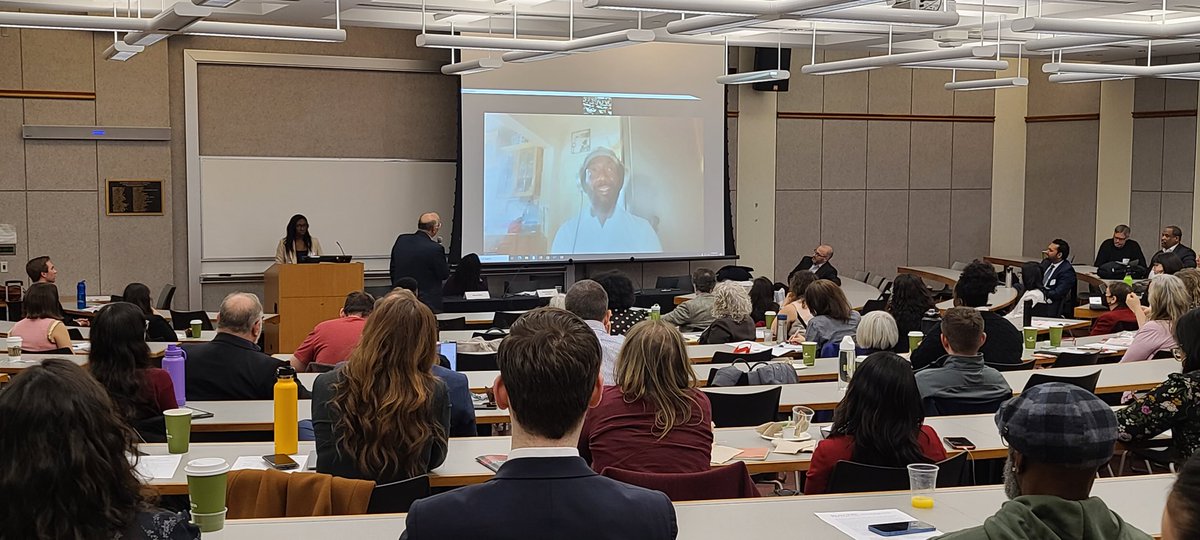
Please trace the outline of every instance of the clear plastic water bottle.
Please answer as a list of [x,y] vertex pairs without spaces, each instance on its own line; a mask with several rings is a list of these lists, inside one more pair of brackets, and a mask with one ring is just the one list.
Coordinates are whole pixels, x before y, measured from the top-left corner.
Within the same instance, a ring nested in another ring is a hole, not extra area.
[[778,341],[783,342],[787,340],[788,322],[787,315],[781,313],[776,315],[775,326],[774,333]]
[[660,305],[656,303],[651,306],[650,311],[650,319],[655,321],[660,320],[661,316],[661,309]]
[[850,336],[844,336],[839,347],[838,374],[838,389],[844,391],[847,387],[853,375],[856,359],[855,343]]
[[77,285],[77,309],[81,310],[86,308],[86,282],[81,280]]

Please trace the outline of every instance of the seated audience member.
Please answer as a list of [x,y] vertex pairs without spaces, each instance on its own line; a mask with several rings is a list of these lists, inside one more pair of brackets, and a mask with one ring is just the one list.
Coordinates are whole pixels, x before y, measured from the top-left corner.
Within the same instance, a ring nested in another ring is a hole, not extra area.
[[1093,266],[1100,267],[1109,263],[1136,262],[1140,265],[1148,264],[1139,243],[1135,240],[1130,239],[1131,229],[1123,224],[1116,227],[1111,238],[1106,240],[1100,245]]
[[156,508],[130,460],[137,455],[137,437],[113,405],[103,387],[79,367],[63,359],[50,359],[22,370],[0,394],[0,452],[9,462],[0,473],[0,492],[5,503],[0,505],[0,537],[15,539],[103,539],[190,540],[200,538],[200,531],[183,516]]
[[1180,318],[1175,327],[1175,335],[1179,346],[1172,351],[1182,363],[1182,373],[1171,373],[1163,383],[1135,400],[1117,413],[1122,441],[1146,441],[1168,430],[1172,430],[1172,443],[1176,461],[1181,462],[1200,451],[1200,310],[1192,310]]
[[1075,385],[1055,382],[1038,385],[1004,404],[995,416],[996,424],[1009,449],[1003,472],[1005,492],[1009,500],[981,525],[940,537],[946,540],[992,540],[1025,539],[1067,540],[1149,540],[1150,536],[1126,523],[1099,498],[1089,496],[1099,469],[1106,466],[1112,457],[1117,437],[1117,420],[1107,404],[1093,394]]
[[1193,456],[1183,466],[1180,470],[1167,500],[1162,520],[1161,540],[1186,540],[1200,538],[1200,508],[1197,507],[1200,500],[1200,456]]
[[608,297],[608,308],[610,312],[610,335],[625,335],[631,327],[648,317],[649,311],[645,310],[633,309],[636,298],[634,284],[627,274],[618,270],[600,273],[593,278],[604,290]]
[[957,307],[947,310],[940,323],[941,331],[939,337],[947,354],[941,366],[931,366],[916,373],[916,380],[922,399],[939,398],[948,398],[979,403],[989,402],[1011,396],[1012,391],[1006,380],[999,371],[984,364],[986,357],[978,352],[987,339],[984,322],[979,311],[971,308]]
[[1020,286],[1023,292],[1006,317],[1012,323],[1019,328],[1024,327],[1025,302],[1031,302],[1031,316],[1055,316],[1048,312],[1049,303],[1045,293],[1042,289],[1043,285],[1042,278],[1042,269],[1039,263],[1027,262],[1021,266]]
[[[988,363],[1020,363],[1023,349],[1023,333],[1001,315],[985,309],[980,311],[987,339],[980,351]],[[955,304],[971,308],[986,308],[991,293],[997,288],[998,280],[991,264],[975,260],[964,269],[954,289]],[[941,326],[935,326],[925,337],[910,358],[914,369],[920,369],[938,360],[948,353],[943,346],[941,336]]]
[[630,330],[618,361],[615,385],[605,387],[599,405],[587,411],[578,445],[581,456],[599,473],[609,466],[632,471],[662,473],[700,472],[709,470],[713,439],[710,404],[706,394],[697,389],[698,383],[682,337],[674,327],[660,321],[644,321]]
[[407,290],[416,294],[419,285],[415,278],[407,277],[402,277],[398,279],[394,285],[393,291],[399,289]]
[[1040,314],[1052,317],[1061,317],[1065,315],[1069,315],[1075,304],[1074,298],[1076,293],[1077,275],[1069,258],[1070,252],[1070,245],[1062,239],[1056,239],[1050,242],[1044,253],[1046,258],[1041,262],[1042,274],[1042,290],[1048,305],[1043,309],[1039,310]]
[[329,365],[335,365],[346,360],[354,346],[358,343],[375,302],[374,297],[368,293],[360,291],[348,293],[338,318],[319,323],[296,349],[290,364],[300,372],[306,371],[310,363]]
[[30,259],[27,263],[26,268],[27,277],[28,275],[31,285],[37,283],[47,283],[54,284],[56,281],[58,270],[48,256],[41,256]]
[[1149,288],[1150,307],[1148,311],[1142,308],[1140,301],[1136,294],[1130,293],[1126,298],[1126,303],[1137,318],[1140,327],[1120,362],[1130,362],[1151,359],[1160,351],[1167,351],[1177,345],[1173,336],[1173,328],[1177,320],[1188,311],[1189,300],[1182,281],[1177,277],[1169,275],[1160,275],[1151,280]]
[[124,302],[130,303],[140,308],[147,320],[146,335],[146,341],[157,342],[177,342],[178,338],[171,324],[163,317],[155,313],[151,303],[150,290],[146,285],[139,283],[130,283],[124,290],[121,297]]
[[804,294],[810,284],[816,281],[816,277],[811,271],[803,270],[791,275],[789,279],[789,289],[786,295],[785,300],[777,314],[787,316],[788,329],[783,333],[790,337],[796,337],[798,341],[802,341],[808,321],[812,319],[812,314],[805,303]]
[[1156,255],[1152,261],[1150,267],[1150,277],[1158,275],[1173,275],[1184,268],[1182,260],[1173,252],[1163,252]]
[[347,362],[334,371],[321,374],[315,381],[312,411],[318,458],[317,471],[341,477],[373,480],[380,485],[423,475],[442,464],[446,456],[451,408],[446,385],[432,373],[432,367],[438,362],[437,323],[432,311],[409,291],[391,292],[379,301],[366,324],[359,345],[353,349]]
[[894,351],[900,338],[895,320],[885,311],[873,311],[862,316],[856,331],[856,344],[859,355],[867,355],[882,351]]
[[899,339],[896,352],[908,352],[908,341],[907,336],[909,332],[922,331],[922,321],[926,313],[933,309],[935,305],[931,294],[920,278],[910,274],[899,274],[893,282],[886,310],[892,316],[896,323]]
[[1112,281],[1106,286],[1105,295],[1105,301],[1109,309],[1094,321],[1089,335],[1103,335],[1125,330],[1130,330],[1138,328],[1137,316],[1126,304],[1128,296],[1132,293],[1131,287],[1120,281]]
[[852,309],[841,288],[832,281],[819,279],[807,287],[805,293],[805,303],[813,315],[807,325],[804,341],[816,342],[819,350],[830,342],[839,343],[844,336],[853,336],[860,321],[860,314]]
[[834,412],[830,436],[818,444],[806,475],[804,494],[825,494],[832,473],[838,462],[844,460],[877,466],[904,467],[912,463],[936,463],[946,458],[945,449],[936,431],[923,423],[925,417],[924,406],[909,364],[905,359],[891,352],[877,352],[867,357],[856,371],[843,398]]
[[778,312],[780,308],[779,304],[774,301],[774,285],[771,280],[765,277],[759,277],[754,279],[749,293],[752,307],[751,316],[757,326],[761,326],[765,324],[766,312],[771,311]]
[[823,279],[831,281],[840,286],[841,282],[837,271],[830,262],[834,254],[833,247],[823,244],[816,247],[811,255],[803,257],[797,265],[789,274],[789,280],[791,279],[791,275],[803,270],[811,271],[818,279]]
[[[263,309],[258,297],[252,293],[236,292],[226,296],[221,304],[216,323],[216,336],[209,342],[183,345],[187,355],[185,392],[188,401],[223,400],[273,400],[273,389],[277,379],[276,370],[286,363],[265,354],[255,345],[262,333]],[[300,398],[307,399],[311,397],[309,391],[297,380]]]
[[[166,371],[152,366],[149,349],[142,330],[145,326],[145,319],[140,308],[130,303],[116,302],[105,306],[98,311],[90,332],[91,347],[88,356],[88,370],[105,388],[117,411],[132,426],[140,429],[141,423],[161,416],[163,411],[178,407],[173,382]],[[160,437],[165,436],[160,417],[155,430]]]
[[8,337],[22,337],[22,351],[33,353],[59,351],[65,354],[71,354],[71,341],[68,330],[61,319],[61,307],[57,288],[54,284],[41,282],[32,284],[26,293],[23,303],[23,318],[16,323],[8,333]]
[[1189,298],[1189,309],[1194,309],[1200,306],[1200,269],[1192,268],[1187,268],[1173,274],[1183,282]]
[[[533,540],[570,538],[607,539],[674,539],[677,533],[674,509],[666,495],[601,477],[591,470],[576,450],[585,413],[601,401],[604,386],[600,377],[601,349],[594,331],[574,314],[554,308],[537,308],[515,321],[507,338],[502,341],[497,356],[500,375],[496,381],[495,394],[498,407],[510,410],[512,429],[511,450],[494,478],[482,484],[465,487],[414,502],[407,516],[402,539],[487,538],[497,540]],[[545,381],[555,381],[556,391],[546,392]]]
[[1160,244],[1162,249],[1156,253],[1151,258],[1151,262],[1163,253],[1173,253],[1178,256],[1185,268],[1195,268],[1197,265],[1195,251],[1181,243],[1182,239],[1182,230],[1176,226],[1167,226],[1162,229],[1160,236]]
[[566,294],[565,309],[583,320],[596,335],[602,348],[602,356],[601,373],[606,385],[614,384],[617,358],[625,337],[609,335],[610,314],[607,295],[599,283],[591,280],[581,280],[572,285]]
[[442,293],[444,297],[455,297],[464,296],[464,292],[488,291],[485,280],[481,276],[482,267],[480,259],[476,253],[470,253],[461,258],[454,271],[443,285]]
[[701,335],[699,340],[700,344],[718,344],[742,341],[754,341],[756,337],[756,329],[750,313],[752,308],[749,296],[741,285],[732,281],[726,281],[717,284],[713,291],[714,302],[710,312],[716,319]]
[[700,268],[692,273],[693,286],[696,292],[695,297],[680,304],[668,313],[662,315],[662,319],[685,330],[702,330],[708,327],[716,318],[711,314],[711,309],[714,299],[711,293],[716,283],[715,275],[710,268]]
[[468,378],[465,374],[451,370],[436,362],[432,367],[432,373],[440,379],[447,388],[447,392],[450,405],[449,437],[472,437],[478,435],[476,418],[473,399]]

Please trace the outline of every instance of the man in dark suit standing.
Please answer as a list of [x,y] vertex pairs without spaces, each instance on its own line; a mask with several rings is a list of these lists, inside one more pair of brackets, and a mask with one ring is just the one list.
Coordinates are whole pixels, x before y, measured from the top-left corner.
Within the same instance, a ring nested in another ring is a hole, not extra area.
[[393,287],[397,286],[400,279],[404,277],[410,277],[416,280],[418,285],[418,298],[436,312],[442,309],[442,288],[444,280],[449,277],[449,267],[438,235],[442,221],[437,213],[430,212],[420,215],[417,232],[398,236],[392,249],[390,263],[390,279]]
[[793,270],[789,274],[788,278],[790,282],[791,275],[802,270],[809,270],[815,274],[818,279],[823,279],[831,281],[838,285],[842,285],[836,269],[829,261],[833,257],[834,251],[832,247],[828,245],[822,244],[815,248],[812,255],[803,257]]
[[[1151,261],[1155,260],[1160,253],[1171,252],[1178,256],[1183,263],[1184,268],[1193,268],[1197,267],[1197,257],[1195,251],[1181,243],[1182,237],[1182,230],[1177,226],[1167,226],[1162,229],[1160,237],[1161,250],[1151,257]],[[1147,266],[1153,266],[1148,261]]]
[[[496,353],[500,373],[494,389],[498,407],[511,410],[512,450],[492,480],[416,501],[408,513],[402,539],[453,538],[488,538],[497,540],[586,539],[675,539],[677,527],[673,505],[663,493],[629,485],[595,474],[578,453],[577,444],[585,412],[601,400],[602,382],[599,376],[601,349],[595,333],[579,318],[562,309],[546,307],[532,310],[516,321]],[[554,389],[544,386],[552,381]]]
[[1068,259],[1070,252],[1070,246],[1064,239],[1054,239],[1043,253],[1045,258],[1040,264],[1043,272],[1042,289],[1048,302],[1043,313],[1051,317],[1062,317],[1067,315],[1066,311],[1074,308],[1073,300],[1076,293],[1077,277],[1072,264]]

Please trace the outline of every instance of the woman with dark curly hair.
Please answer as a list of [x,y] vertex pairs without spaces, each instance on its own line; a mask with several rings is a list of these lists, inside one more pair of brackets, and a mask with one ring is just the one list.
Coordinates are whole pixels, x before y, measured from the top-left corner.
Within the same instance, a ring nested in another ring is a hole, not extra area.
[[599,274],[593,277],[594,281],[598,282],[608,295],[608,307],[611,312],[610,321],[610,335],[624,335],[636,324],[646,319],[649,312],[645,310],[633,309],[636,297],[634,286],[632,281],[627,274],[618,270],[614,270]]
[[934,308],[935,304],[931,294],[920,278],[910,274],[900,274],[894,280],[886,310],[895,319],[899,338],[895,351],[899,353],[908,352],[908,333],[922,330],[922,321],[928,311]]
[[81,368],[66,360],[50,359],[21,371],[0,394],[0,452],[10,464],[0,468],[0,539],[98,539],[131,538],[153,540],[189,540],[199,538],[199,530],[177,514],[155,508],[153,500],[143,488],[128,457],[137,455],[134,434],[114,407],[105,390]]

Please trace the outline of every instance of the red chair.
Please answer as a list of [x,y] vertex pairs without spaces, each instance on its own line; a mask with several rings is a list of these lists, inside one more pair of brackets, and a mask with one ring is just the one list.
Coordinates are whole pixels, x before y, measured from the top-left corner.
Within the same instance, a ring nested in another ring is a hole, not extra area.
[[714,467],[707,471],[691,473],[651,473],[625,470],[613,467],[604,468],[601,475],[629,484],[663,492],[673,501],[684,501],[759,497],[758,492],[749,475],[745,462],[738,461],[731,464]]

